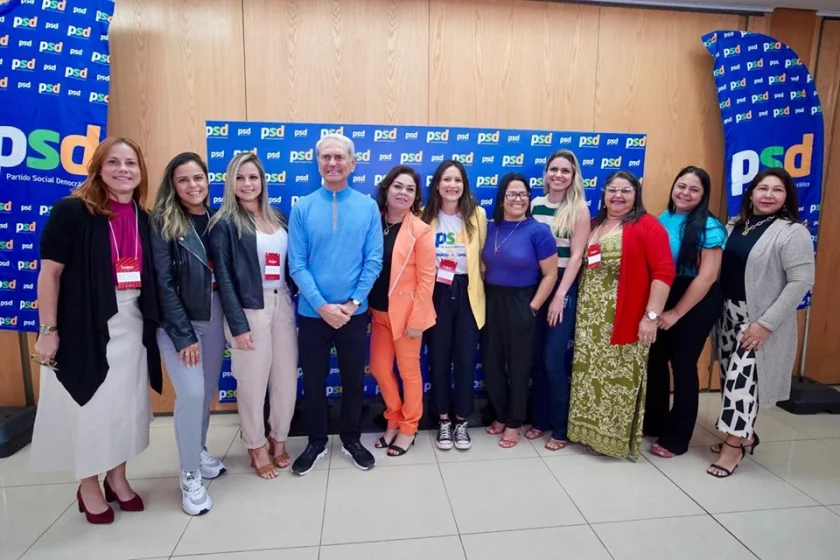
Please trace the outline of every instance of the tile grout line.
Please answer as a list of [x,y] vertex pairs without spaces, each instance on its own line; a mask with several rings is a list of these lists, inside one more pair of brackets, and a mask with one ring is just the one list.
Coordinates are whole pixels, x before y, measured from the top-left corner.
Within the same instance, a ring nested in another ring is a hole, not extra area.
[[438,454],[438,450],[436,442],[436,437],[432,438],[431,430],[428,430],[427,433],[435,460],[438,469],[438,473],[444,489],[450,509],[451,514],[456,528],[456,533],[465,559],[467,559],[467,553],[460,529],[455,514],[454,509],[446,482],[443,475],[441,468],[440,458]]
[[57,522],[76,504],[78,500],[74,499],[53,521],[24,551],[18,558],[18,560],[24,557]]
[[326,512],[328,500],[330,477],[332,469],[332,465],[334,442],[335,435],[328,436],[327,448],[328,450],[328,468],[326,469],[327,477],[325,484],[325,491],[322,515],[321,529],[319,537],[317,556],[316,560],[320,560],[321,551],[323,544],[323,537],[325,528]]

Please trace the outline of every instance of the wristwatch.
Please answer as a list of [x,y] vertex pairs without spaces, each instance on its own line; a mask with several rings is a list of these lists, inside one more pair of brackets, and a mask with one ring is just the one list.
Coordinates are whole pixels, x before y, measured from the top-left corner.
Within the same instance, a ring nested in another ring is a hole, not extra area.
[[645,315],[645,318],[651,321],[655,321],[659,318],[659,314],[654,311],[650,310],[648,310]]
[[355,305],[358,307],[362,306],[361,305],[361,303],[359,300],[355,299],[351,299],[350,301]]
[[43,335],[50,334],[57,332],[57,326],[48,325],[44,325],[42,324],[39,328],[39,334]]

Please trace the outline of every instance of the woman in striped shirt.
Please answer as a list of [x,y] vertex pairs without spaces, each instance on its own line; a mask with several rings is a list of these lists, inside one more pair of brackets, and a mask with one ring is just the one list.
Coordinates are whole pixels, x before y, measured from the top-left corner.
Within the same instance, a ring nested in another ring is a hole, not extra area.
[[577,301],[577,278],[589,234],[590,214],[585,200],[579,163],[573,152],[561,148],[547,159],[544,176],[545,196],[535,198],[531,203],[532,214],[535,219],[550,226],[556,242],[558,258],[558,278],[553,293],[541,309],[536,324],[533,375],[533,424],[526,434],[527,439],[542,438],[544,431],[553,430],[545,448],[554,451],[561,449],[566,445],[572,354],[571,348],[574,338],[574,326]]

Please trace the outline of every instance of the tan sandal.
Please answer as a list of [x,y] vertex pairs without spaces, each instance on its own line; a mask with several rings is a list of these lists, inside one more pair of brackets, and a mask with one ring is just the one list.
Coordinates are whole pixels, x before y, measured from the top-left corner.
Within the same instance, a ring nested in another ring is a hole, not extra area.
[[557,451],[565,448],[568,443],[566,440],[559,440],[552,437],[548,440],[544,446],[546,450],[553,451]]
[[248,453],[250,457],[250,467],[253,468],[259,477],[266,480],[276,479],[277,473],[275,465],[272,463],[258,467],[256,465],[255,455],[256,449],[248,449]]
[[269,453],[272,457],[272,462],[275,467],[281,470],[288,468],[291,463],[290,455],[285,450],[280,454],[275,456],[275,449],[276,445],[281,443],[285,444],[285,442],[279,442],[269,437],[268,439]]

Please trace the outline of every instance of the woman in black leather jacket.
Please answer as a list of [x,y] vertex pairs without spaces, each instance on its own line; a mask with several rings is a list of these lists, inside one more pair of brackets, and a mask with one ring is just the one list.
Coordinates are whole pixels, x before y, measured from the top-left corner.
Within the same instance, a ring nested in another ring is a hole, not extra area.
[[152,232],[151,241],[161,321],[157,336],[162,358],[176,392],[174,419],[181,469],[182,508],[189,515],[205,514],[213,504],[202,483],[203,478],[213,479],[223,473],[225,468],[221,461],[209,454],[205,448],[211,402],[217,389],[224,349],[223,314],[213,275],[213,265],[209,255],[208,227],[212,211],[208,207],[208,169],[198,154],[188,152],[180,154],[171,160],[165,170],[152,215]]
[[[220,297],[225,316],[225,335],[230,348],[232,373],[237,382],[237,404],[240,420],[241,435],[251,459],[251,465],[260,477],[270,480],[291,463],[285,445],[296,402],[298,356],[295,311],[291,296],[294,287],[288,276],[287,257],[288,238],[286,217],[280,211],[270,206],[263,166],[255,154],[246,151],[234,157],[227,167],[223,203],[210,224],[210,243],[218,277]],[[267,452],[263,411],[267,388],[270,404],[268,447]]]

